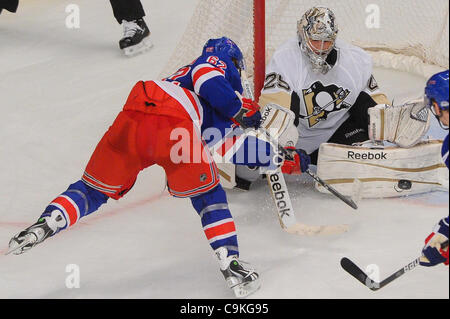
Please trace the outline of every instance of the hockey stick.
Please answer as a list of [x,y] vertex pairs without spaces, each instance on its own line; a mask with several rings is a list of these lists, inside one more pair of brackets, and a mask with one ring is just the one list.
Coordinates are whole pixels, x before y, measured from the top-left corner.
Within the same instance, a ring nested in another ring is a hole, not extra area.
[[[315,226],[302,224],[297,222],[292,204],[284,177],[279,166],[276,170],[267,172],[267,180],[277,211],[277,215],[282,229],[291,234],[306,235],[326,235],[339,234],[348,231],[348,225],[333,225]],[[254,95],[247,77],[245,70],[241,70],[241,76],[244,90],[247,97],[254,100]],[[270,134],[264,129],[260,128],[255,132],[262,132],[271,143],[277,145]],[[279,146],[280,151],[285,155],[289,155],[285,149]]]
[[[373,280],[362,270],[353,262],[349,258],[342,258],[340,263],[343,269],[346,271],[364,285],[373,291],[377,291],[401,276],[406,273],[412,270],[418,266],[420,261],[421,256],[417,258],[400,269],[380,282],[377,282]],[[449,243],[448,240],[441,244],[441,248],[447,248]]]
[[[340,193],[335,189],[320,178],[309,169],[305,172],[309,175],[326,189],[345,203],[354,209],[358,209],[357,204],[351,199],[346,197]],[[245,95],[253,100],[254,99],[254,95],[252,90],[245,70],[241,70],[241,76],[245,93]],[[278,144],[268,132],[262,128],[260,128],[259,131],[262,131],[271,144],[278,145]],[[291,156],[285,148],[278,146],[280,152],[287,157]]]
[[307,169],[306,172],[309,175],[326,189],[331,193],[340,199],[345,203],[354,209],[358,209],[358,207],[356,203],[351,199],[346,197],[340,193],[335,189],[329,185],[318,176],[315,174],[309,169]]

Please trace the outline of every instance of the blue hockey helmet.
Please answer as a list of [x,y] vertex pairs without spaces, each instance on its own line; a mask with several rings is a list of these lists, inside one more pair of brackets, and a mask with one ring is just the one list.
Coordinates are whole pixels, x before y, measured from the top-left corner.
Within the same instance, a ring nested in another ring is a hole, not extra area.
[[425,89],[424,101],[426,106],[430,108],[432,112],[439,122],[442,128],[447,129],[449,127],[441,122],[441,114],[437,114],[435,108],[433,107],[433,103],[436,103],[441,111],[446,110],[444,111],[449,111],[449,70],[444,71],[434,75],[428,80]]
[[428,80],[425,89],[425,102],[427,106],[431,107],[434,100],[441,110],[449,110],[449,70],[445,71],[441,72],[434,75]]
[[220,53],[228,55],[239,70],[245,70],[245,64],[243,55],[237,44],[230,39],[226,37],[223,37],[215,39],[209,39],[206,43],[203,48],[202,54]]

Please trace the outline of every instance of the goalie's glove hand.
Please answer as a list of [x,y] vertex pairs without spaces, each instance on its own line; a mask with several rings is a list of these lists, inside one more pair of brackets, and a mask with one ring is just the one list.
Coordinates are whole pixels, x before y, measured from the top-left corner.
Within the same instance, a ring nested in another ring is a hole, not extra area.
[[291,156],[287,157],[285,155],[285,161],[281,167],[281,171],[285,174],[300,174],[306,171],[311,163],[311,159],[309,155],[305,151],[301,149],[295,149],[295,147],[285,147],[285,148]]
[[241,98],[242,104],[241,108],[238,112],[233,118],[234,122],[239,124],[243,129],[251,128],[258,129],[261,124],[261,119],[262,117],[260,111],[260,106],[254,101],[250,99],[245,98]]
[[[432,233],[426,238],[425,243],[426,244],[422,251],[422,255],[420,259],[420,265],[429,267],[437,265],[443,263],[448,266],[449,264],[449,252],[448,248],[449,226],[449,217],[440,220],[440,221],[435,227]],[[441,246],[444,242],[447,242],[446,248]]]

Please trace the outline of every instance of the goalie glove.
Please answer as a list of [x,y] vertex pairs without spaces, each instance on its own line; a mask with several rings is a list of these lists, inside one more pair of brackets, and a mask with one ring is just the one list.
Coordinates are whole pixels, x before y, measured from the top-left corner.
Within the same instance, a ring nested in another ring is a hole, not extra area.
[[421,102],[413,102],[398,106],[391,106],[384,104],[380,104],[368,109],[370,119],[369,130],[369,136],[372,141],[386,141],[397,144],[399,147],[408,148],[413,146],[418,143],[428,130],[430,123],[430,113],[427,107]]
[[[443,263],[448,266],[449,262],[448,238],[449,236],[449,217],[441,220],[435,227],[432,233],[426,238],[425,243],[426,244],[422,251],[422,255],[420,259],[420,265],[428,267],[437,265]],[[445,242],[447,242],[447,246],[445,248],[440,246]]]
[[242,103],[241,109],[239,110],[233,118],[233,121],[238,124],[244,129],[251,128],[258,129],[261,124],[261,118],[260,107],[255,101],[246,98],[242,98],[238,92],[235,92],[240,99]]
[[293,147],[285,147],[286,150],[291,154],[291,158],[286,158],[282,166],[281,167],[281,171],[285,174],[300,174],[306,171],[311,163],[311,159],[309,155],[305,151],[300,149],[296,149]]

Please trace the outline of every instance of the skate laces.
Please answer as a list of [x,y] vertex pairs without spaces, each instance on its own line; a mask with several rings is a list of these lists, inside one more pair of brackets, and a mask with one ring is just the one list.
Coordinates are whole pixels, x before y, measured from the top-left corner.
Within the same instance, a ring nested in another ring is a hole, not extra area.
[[124,38],[126,38],[133,37],[136,33],[138,31],[143,31],[143,29],[135,22],[137,21],[128,21],[124,20],[122,21],[124,32]]
[[242,269],[250,273],[252,273],[256,272],[256,271],[252,265],[248,262],[242,260],[238,258],[234,259],[233,259],[230,264],[236,261],[239,266],[243,268]]

